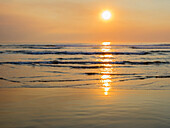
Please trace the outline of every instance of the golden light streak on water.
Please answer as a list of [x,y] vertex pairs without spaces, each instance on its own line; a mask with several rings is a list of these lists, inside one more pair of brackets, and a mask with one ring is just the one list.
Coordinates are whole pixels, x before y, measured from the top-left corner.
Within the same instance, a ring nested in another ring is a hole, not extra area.
[[109,75],[102,75],[102,77],[100,78],[105,79],[110,79],[112,77]]
[[105,62],[112,62],[112,60],[110,59],[103,59],[100,61]]
[[101,51],[106,54],[98,56],[100,57],[100,61],[105,63],[101,65],[105,68],[102,68],[100,72],[101,76],[101,80],[102,86],[104,89],[104,95],[107,95],[105,96],[109,95],[109,91],[111,87],[112,79],[111,75],[109,74],[113,74],[113,71],[112,64],[110,64],[108,63],[113,61],[113,55],[108,53],[107,55],[107,52],[111,52],[111,45],[110,47],[111,42],[103,42],[102,45]]
[[102,45],[110,45],[112,43],[110,42],[102,42]]
[[110,52],[110,49],[106,48],[102,48],[101,51],[104,52]]

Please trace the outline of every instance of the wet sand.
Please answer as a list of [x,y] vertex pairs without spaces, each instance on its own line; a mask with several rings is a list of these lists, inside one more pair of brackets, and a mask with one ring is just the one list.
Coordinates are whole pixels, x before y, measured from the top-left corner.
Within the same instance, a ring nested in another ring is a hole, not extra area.
[[46,128],[48,127],[53,128],[87,128],[85,127],[94,128],[170,128],[170,110],[169,112],[170,104],[170,90],[117,90],[111,89],[108,93],[104,92],[104,89],[58,89],[52,88],[48,89],[46,88],[42,89],[36,88],[37,89],[27,88],[2,88],[0,91],[0,128],[33,128],[37,127]]

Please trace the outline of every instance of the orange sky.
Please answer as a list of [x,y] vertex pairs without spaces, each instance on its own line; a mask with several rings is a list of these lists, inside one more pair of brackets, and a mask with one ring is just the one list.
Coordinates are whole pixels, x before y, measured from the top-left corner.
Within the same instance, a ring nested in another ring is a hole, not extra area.
[[[40,41],[44,42],[48,41],[67,42],[89,42],[102,41],[135,42],[170,42],[170,0],[0,0],[0,41]],[[101,12],[106,9],[112,11],[113,17],[110,21],[104,22],[100,17]]]

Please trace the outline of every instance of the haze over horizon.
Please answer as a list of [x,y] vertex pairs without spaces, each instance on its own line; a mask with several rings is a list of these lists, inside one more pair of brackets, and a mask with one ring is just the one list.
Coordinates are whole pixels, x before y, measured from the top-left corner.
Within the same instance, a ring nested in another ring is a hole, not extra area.
[[[115,41],[122,42],[170,42],[170,23],[169,25],[170,17],[170,0],[145,0],[141,1],[137,0],[123,0],[119,1],[105,0],[106,1],[98,0],[47,0],[0,0],[0,42],[17,41],[40,41],[44,42],[48,41],[52,41],[83,42],[103,41],[107,40],[115,42]],[[110,10],[113,16],[112,19],[106,22],[102,20],[100,16],[103,10]]]

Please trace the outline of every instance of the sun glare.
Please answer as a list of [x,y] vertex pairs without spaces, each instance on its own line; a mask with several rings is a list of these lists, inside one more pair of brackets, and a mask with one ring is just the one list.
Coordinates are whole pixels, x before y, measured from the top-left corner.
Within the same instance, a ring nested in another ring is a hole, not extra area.
[[111,17],[112,16],[110,11],[107,10],[103,12],[102,15],[101,15],[104,20],[109,20]]

